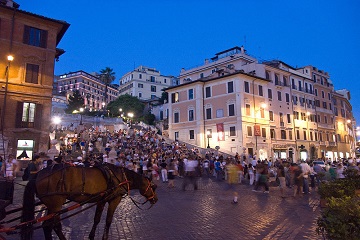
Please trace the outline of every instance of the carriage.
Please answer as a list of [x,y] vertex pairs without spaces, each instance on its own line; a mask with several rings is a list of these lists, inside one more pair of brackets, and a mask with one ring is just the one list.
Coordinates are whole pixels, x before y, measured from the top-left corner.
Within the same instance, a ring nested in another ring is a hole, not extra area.
[[[138,189],[141,195],[147,198],[143,204],[150,202],[151,206],[157,202],[157,196],[155,192],[156,186],[147,178],[135,172],[122,167],[115,166],[111,164],[101,164],[95,167],[71,166],[67,164],[56,164],[40,171],[35,180],[29,181],[25,187],[23,199],[23,207],[7,212],[3,206],[1,210],[3,219],[7,214],[22,211],[21,217],[14,218],[17,220],[21,218],[21,222],[11,227],[4,228],[0,224],[0,233],[13,233],[19,231],[21,232],[21,239],[32,239],[33,230],[39,228],[43,228],[45,239],[49,240],[52,239],[52,229],[60,239],[66,239],[61,229],[62,214],[69,212],[70,213],[66,218],[73,216],[96,205],[96,210],[94,219],[94,223],[89,235],[89,239],[94,239],[96,227],[100,221],[102,212],[106,203],[108,203],[108,207],[105,227],[102,239],[108,239],[109,232],[114,213],[122,198],[128,194],[131,189]],[[47,215],[39,218],[34,218],[35,206],[42,204],[47,208]],[[43,222],[41,226],[34,227],[35,223]],[[39,201],[35,202],[35,193]],[[12,222],[14,219],[5,222],[7,223]]]

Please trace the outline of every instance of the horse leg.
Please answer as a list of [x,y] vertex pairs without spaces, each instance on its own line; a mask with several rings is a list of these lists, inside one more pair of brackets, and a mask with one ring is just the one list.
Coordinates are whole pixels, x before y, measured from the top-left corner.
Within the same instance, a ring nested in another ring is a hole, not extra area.
[[108,211],[107,209],[106,223],[104,232],[102,240],[106,240],[108,239],[109,229],[110,231],[110,226],[112,222],[114,213],[117,207],[121,200],[121,197],[118,197],[109,202]]
[[61,240],[66,240],[66,238],[63,233],[62,230],[62,226],[59,215],[58,217],[57,217],[54,219],[56,223],[55,224],[53,228],[55,232],[59,238]]
[[89,239],[92,240],[95,238],[95,234],[96,228],[99,223],[101,219],[101,217],[105,204],[106,203],[99,203],[98,205],[97,203],[96,211],[95,213],[93,226],[89,235]]

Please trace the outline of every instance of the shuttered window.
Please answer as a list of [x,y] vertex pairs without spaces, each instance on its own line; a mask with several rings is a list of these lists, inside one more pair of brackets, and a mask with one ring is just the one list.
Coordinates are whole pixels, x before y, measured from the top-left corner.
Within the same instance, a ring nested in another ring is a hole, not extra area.
[[31,64],[26,64],[26,71],[25,82],[28,83],[38,84],[39,69],[39,65]]

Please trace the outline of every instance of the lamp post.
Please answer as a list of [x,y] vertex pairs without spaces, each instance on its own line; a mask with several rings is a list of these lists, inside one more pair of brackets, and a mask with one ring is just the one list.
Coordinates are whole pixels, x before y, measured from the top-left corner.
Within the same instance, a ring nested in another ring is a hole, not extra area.
[[83,125],[82,119],[83,120],[82,118],[84,110],[84,108],[80,108],[79,111],[80,109],[80,124],[78,125]]
[[207,148],[210,148],[209,140],[211,135],[210,131],[208,131],[206,132],[207,136],[208,142]]
[[128,116],[130,120],[130,129],[132,126],[132,119],[134,116],[134,115],[131,111],[130,113],[129,111]]
[[123,115],[122,114],[122,108],[119,108],[119,116]]
[[13,62],[14,58],[12,55],[8,55],[7,58],[8,64],[7,64],[5,73],[6,75],[6,79],[4,91],[4,98],[2,110],[1,119],[1,131],[3,146],[2,145],[3,149],[4,159],[6,158],[5,141],[4,137],[5,119],[7,103],[8,86],[9,78],[10,67],[12,60]]

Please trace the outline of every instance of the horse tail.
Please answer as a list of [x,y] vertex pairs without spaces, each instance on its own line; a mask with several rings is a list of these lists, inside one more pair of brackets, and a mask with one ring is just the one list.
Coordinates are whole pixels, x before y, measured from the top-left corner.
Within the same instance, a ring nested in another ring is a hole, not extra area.
[[[22,217],[21,222],[26,222],[30,221],[34,219],[35,205],[35,189],[36,185],[35,184],[35,180],[30,180],[25,187],[23,198],[23,204]],[[24,226],[21,230],[21,239],[24,240],[28,240],[32,239],[33,232],[31,223],[29,226]]]

